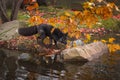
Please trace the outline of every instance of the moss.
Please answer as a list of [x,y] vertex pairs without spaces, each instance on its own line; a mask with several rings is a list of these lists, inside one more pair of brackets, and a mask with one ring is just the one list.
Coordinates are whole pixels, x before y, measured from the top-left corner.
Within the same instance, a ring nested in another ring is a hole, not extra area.
[[103,27],[108,30],[112,30],[115,31],[120,29],[120,25],[119,27],[120,23],[120,21],[112,18],[110,18],[105,20],[101,19],[99,21],[100,24],[97,24],[92,27],[94,28]]

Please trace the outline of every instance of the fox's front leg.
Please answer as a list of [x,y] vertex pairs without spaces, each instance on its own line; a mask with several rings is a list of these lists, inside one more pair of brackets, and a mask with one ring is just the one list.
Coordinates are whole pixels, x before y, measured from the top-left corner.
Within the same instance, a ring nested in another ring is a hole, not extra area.
[[37,38],[37,42],[39,45],[40,36],[38,36]]
[[58,48],[57,41],[55,39],[54,41],[56,48]]
[[47,45],[44,44],[44,40],[46,37],[46,35],[44,34],[41,34],[37,39],[39,45],[40,43],[40,45],[45,47]]
[[53,35],[53,38],[56,48],[58,48],[57,41],[58,41],[58,37],[55,35]]
[[48,45],[52,46],[52,38],[50,36],[49,40],[50,38],[50,44]]

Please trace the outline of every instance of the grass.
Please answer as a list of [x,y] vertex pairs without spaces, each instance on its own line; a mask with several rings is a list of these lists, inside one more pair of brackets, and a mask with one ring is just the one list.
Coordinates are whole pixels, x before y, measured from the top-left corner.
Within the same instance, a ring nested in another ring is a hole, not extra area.
[[103,26],[107,29],[110,29],[114,31],[115,30],[116,30],[120,29],[119,25],[120,23],[120,21],[119,21],[115,19],[109,18],[111,19],[106,20],[102,20],[101,22]]
[[[19,10],[17,18],[19,20],[25,20],[29,18],[29,17],[23,10]],[[8,9],[7,12],[8,17],[10,18],[11,14],[11,9]],[[0,17],[0,19],[1,19],[1,18]]]
[[120,29],[120,21],[112,18],[110,18],[105,20],[101,19],[99,21],[100,24],[97,24],[92,27],[94,28],[103,27],[108,30],[112,30],[115,31]]
[[28,19],[29,18],[31,17],[25,12],[26,11],[20,10],[18,13],[18,20],[23,20],[24,21]]
[[47,18],[52,17],[56,17],[61,15],[67,10],[65,9],[61,9],[52,7],[52,6],[47,7],[43,7],[43,6],[39,8],[40,12],[46,13],[43,17]]

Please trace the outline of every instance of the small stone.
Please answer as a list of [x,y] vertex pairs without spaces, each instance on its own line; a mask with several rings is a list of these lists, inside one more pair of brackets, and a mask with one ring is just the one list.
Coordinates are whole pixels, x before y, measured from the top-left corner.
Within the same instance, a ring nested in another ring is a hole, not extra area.
[[18,55],[18,59],[29,60],[31,59],[31,57],[29,53],[22,53],[22,55],[21,53],[19,57]]

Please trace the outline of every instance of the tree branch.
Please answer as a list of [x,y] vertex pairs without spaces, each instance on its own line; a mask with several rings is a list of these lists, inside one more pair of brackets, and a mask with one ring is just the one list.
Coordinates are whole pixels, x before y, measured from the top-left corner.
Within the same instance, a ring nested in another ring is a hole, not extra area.
[[0,16],[1,18],[3,23],[6,22],[10,21],[9,20],[6,9],[5,0],[0,0]]
[[24,0],[14,0],[12,7],[11,17],[10,20],[16,20],[17,19],[17,15],[20,7],[23,1]]

